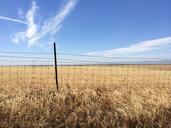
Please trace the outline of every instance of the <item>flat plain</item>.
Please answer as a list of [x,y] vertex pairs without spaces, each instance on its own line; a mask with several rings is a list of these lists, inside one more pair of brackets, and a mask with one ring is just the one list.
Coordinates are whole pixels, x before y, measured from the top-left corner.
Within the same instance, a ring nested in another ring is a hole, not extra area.
[[13,128],[21,127],[25,128],[64,127],[101,127],[105,128],[112,127],[116,128],[125,127],[140,127],[153,128],[160,127],[162,128],[167,127],[171,127],[171,65],[142,65],[108,65],[74,66],[58,66],[58,73],[59,91],[56,90],[54,66],[0,66],[0,127],[5,128]]

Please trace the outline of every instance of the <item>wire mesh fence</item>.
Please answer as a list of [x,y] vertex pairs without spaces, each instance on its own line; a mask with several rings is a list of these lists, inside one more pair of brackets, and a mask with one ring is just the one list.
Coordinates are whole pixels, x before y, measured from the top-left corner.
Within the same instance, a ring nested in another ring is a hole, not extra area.
[[[35,53],[17,53],[11,52],[13,53],[7,52],[2,52],[0,56],[0,83],[3,84],[8,85],[12,84],[29,85],[47,85],[54,84],[54,76],[53,63],[54,63],[53,59],[51,55],[49,54],[39,53],[41,54]],[[42,56],[44,57],[39,57]]]
[[112,57],[106,57],[92,56],[84,55],[64,54],[60,53],[62,54],[59,54],[58,63],[59,68],[58,69],[59,76],[59,80],[62,84],[77,85],[85,85],[89,86],[96,85],[150,85],[171,85],[171,66],[170,62],[171,62],[169,58],[144,58]]
[[[117,57],[104,57],[85,55],[58,53],[57,56],[57,71],[59,86],[71,85],[72,86],[78,86],[109,85],[139,85],[137,86],[144,85],[171,85],[171,58],[139,58]],[[0,52],[0,84],[9,85],[17,84],[26,85],[55,85],[55,81],[54,58],[53,53],[42,53],[10,52]]]

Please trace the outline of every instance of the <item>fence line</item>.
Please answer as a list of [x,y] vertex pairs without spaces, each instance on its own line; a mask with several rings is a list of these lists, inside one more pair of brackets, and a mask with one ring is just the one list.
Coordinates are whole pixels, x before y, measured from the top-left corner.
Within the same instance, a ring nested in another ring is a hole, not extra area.
[[[58,53],[57,56],[58,81],[60,86],[64,86],[68,84],[74,86],[83,86],[106,85],[152,85],[150,84],[159,85],[171,85],[171,58],[156,58],[120,57],[103,57],[86,55],[74,54],[62,53]],[[54,86],[56,77],[54,67],[54,53],[44,53],[22,52],[0,52],[0,84],[9,85],[17,84],[26,85],[41,85]]]

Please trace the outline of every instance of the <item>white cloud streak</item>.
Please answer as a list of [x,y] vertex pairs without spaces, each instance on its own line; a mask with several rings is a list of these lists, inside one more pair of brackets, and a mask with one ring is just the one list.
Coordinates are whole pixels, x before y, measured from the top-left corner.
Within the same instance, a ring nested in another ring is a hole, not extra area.
[[37,25],[35,23],[35,19],[34,21],[36,11],[38,7],[37,6],[35,2],[33,2],[32,5],[32,7],[28,12],[26,16],[26,21],[29,23],[27,29],[26,33],[26,37],[29,39],[33,37],[37,32]]
[[20,20],[12,18],[1,16],[0,17],[1,20],[5,20],[9,21],[16,22],[28,25],[29,23],[25,21]]
[[78,0],[68,0],[68,2],[57,12],[55,16],[48,19],[44,21],[42,27],[39,28],[39,31],[36,23],[35,25],[35,14],[38,7],[35,2],[32,3],[32,7],[31,8],[27,13],[26,17],[27,27],[25,31],[20,32],[16,33],[12,38],[11,36],[11,40],[15,43],[26,42],[24,41],[28,42],[28,45],[29,47],[36,44],[45,37],[52,36],[59,31],[65,18],[67,17],[74,8],[76,5]]
[[25,31],[20,32],[16,33],[13,37],[11,37],[12,42],[17,43],[24,42],[31,39],[37,32],[37,24],[36,26],[35,21],[34,19],[36,11],[38,8],[38,7],[34,1],[32,4],[32,5],[31,9],[29,9],[26,16],[26,20],[28,24],[27,23],[27,27]]
[[105,50],[103,51],[91,52],[85,54],[90,55],[107,56],[115,56],[124,55],[132,53],[136,53],[145,52],[149,51],[162,49],[169,45],[171,45],[171,37],[165,37],[167,38],[162,38],[151,40],[144,41],[131,45],[127,47],[122,48],[118,48],[110,50]]
[[36,34],[33,38],[29,40],[29,45],[31,45],[29,46],[34,45],[34,43],[44,37],[49,34],[50,35],[52,35],[59,31],[62,25],[62,23],[64,20],[74,8],[76,6],[77,2],[77,0],[69,0],[68,4],[67,2],[66,5],[62,7],[60,11],[58,12],[57,13],[54,17],[51,18],[46,20],[43,25],[39,33]]

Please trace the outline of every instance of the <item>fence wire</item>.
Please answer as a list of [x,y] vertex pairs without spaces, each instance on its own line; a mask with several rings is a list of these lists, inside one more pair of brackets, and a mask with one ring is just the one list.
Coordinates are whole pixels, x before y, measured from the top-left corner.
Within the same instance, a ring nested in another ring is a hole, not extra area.
[[[68,85],[77,86],[112,85],[171,85],[171,58],[144,58],[112,57],[104,57],[84,55],[73,54],[61,53],[57,53],[57,67],[58,71],[57,71],[59,86],[63,86]],[[55,79],[54,60],[53,53],[40,53],[18,52],[0,52],[0,84],[8,85],[12,84],[25,85],[55,85]]]

